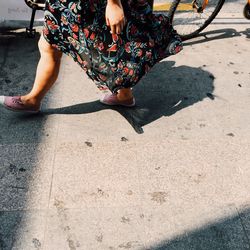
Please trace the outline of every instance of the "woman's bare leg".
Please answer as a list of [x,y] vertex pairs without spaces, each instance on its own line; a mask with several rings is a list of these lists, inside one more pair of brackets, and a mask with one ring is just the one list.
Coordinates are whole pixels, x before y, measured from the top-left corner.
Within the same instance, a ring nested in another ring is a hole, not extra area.
[[22,102],[29,107],[34,107],[39,108],[41,102],[43,98],[55,82],[58,76],[59,72],[62,53],[58,50],[52,47],[45,39],[42,34],[41,36],[38,45],[41,56],[37,67],[35,81],[32,90],[28,94],[21,97]]
[[[21,97],[22,102],[28,107],[32,107],[39,108],[41,102],[43,98],[56,81],[59,72],[62,53],[58,50],[52,47],[45,39],[42,34],[41,36],[38,45],[41,56],[37,68],[36,75],[34,83],[32,90],[28,94]],[[132,99],[133,97],[132,90],[129,88],[125,88],[118,91],[118,96],[117,94],[118,99],[122,101]]]

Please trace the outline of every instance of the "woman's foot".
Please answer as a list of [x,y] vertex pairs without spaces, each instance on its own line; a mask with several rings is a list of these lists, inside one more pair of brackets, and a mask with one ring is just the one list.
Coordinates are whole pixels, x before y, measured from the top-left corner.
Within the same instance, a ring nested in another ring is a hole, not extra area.
[[26,96],[0,96],[0,104],[7,109],[12,111],[26,113],[38,113],[40,110],[40,102],[37,102],[36,100],[29,98]]
[[100,100],[101,103],[112,106],[117,105],[117,106],[134,107],[135,105],[135,101],[134,97],[127,99],[122,100],[118,98],[118,94],[110,93],[111,94],[107,94],[102,98]]

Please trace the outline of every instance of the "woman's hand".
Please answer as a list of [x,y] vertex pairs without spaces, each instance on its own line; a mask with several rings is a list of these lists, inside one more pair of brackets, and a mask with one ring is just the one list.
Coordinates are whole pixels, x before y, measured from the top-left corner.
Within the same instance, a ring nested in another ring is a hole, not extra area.
[[123,8],[121,3],[120,0],[108,0],[106,8],[106,12],[105,14],[106,18],[106,22],[107,26],[110,26],[110,32],[113,34],[120,34],[122,31],[125,25],[126,20],[125,19]]

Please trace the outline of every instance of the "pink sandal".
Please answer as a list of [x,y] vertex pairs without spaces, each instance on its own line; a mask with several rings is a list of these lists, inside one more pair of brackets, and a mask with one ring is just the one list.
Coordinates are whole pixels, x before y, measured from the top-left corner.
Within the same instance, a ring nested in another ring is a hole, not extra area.
[[120,101],[119,99],[118,101],[117,94],[111,93],[113,94],[109,94],[103,95],[105,96],[100,99],[100,102],[106,105],[115,106],[113,105],[121,106],[130,107],[134,107],[135,105],[135,99],[134,97],[128,100]]
[[28,108],[22,103],[21,98],[21,96],[0,96],[0,104],[7,109],[16,112],[27,113],[34,114],[39,112],[41,110],[39,109]]

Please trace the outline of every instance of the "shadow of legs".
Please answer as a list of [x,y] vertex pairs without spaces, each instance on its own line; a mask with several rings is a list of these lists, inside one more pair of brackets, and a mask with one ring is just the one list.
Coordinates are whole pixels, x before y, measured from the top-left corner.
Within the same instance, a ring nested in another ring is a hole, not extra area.
[[[214,89],[213,82],[214,77],[208,72],[201,68],[196,68],[185,66],[174,67],[174,62],[170,61],[162,61],[153,68],[134,89],[135,96],[137,101],[137,106],[133,108],[113,107],[110,109],[112,109],[120,113],[131,125],[137,133],[143,133],[142,127],[164,116],[169,116],[174,114],[178,111],[200,101],[208,97],[208,93],[212,93]],[[84,103],[56,109],[52,109],[43,111],[44,115],[57,114],[82,114],[91,113],[110,108],[110,107],[100,104],[99,101]]]

